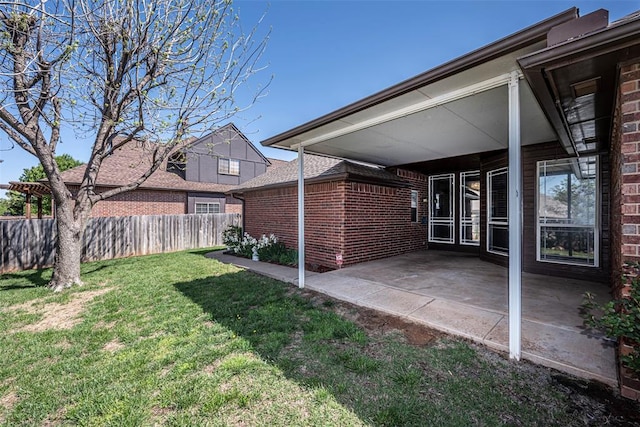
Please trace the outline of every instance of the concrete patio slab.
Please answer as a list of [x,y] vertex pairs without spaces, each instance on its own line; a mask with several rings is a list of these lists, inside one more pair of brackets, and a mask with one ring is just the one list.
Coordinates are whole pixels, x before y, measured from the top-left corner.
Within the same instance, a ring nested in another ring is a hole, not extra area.
[[[594,379],[612,386],[617,385],[615,364],[610,362],[615,361],[615,355],[613,343],[603,339],[590,337],[580,332],[549,325],[523,320],[522,325],[522,350],[524,358],[540,364],[585,378]],[[490,346],[501,346],[508,341],[508,319],[504,317],[486,337],[485,343]]]
[[401,316],[405,316],[426,305],[433,301],[433,298],[417,295],[409,292],[386,287],[357,301],[358,304],[390,313]]
[[[481,261],[476,256],[431,250],[411,253],[352,266],[322,274],[306,272],[306,287],[335,298],[400,316],[451,334],[471,339],[499,351],[508,351],[508,329],[507,276],[505,268]],[[523,273],[522,306],[522,358],[578,376],[599,381],[612,386],[618,385],[614,350],[609,341],[584,335],[578,309],[584,292],[596,293],[599,302],[605,302],[608,296],[607,284],[557,278]],[[214,252],[207,256],[298,286],[298,269],[258,262]]]
[[357,304],[359,300],[387,288],[384,285],[366,280],[344,276],[323,274],[306,278],[306,288],[317,291],[341,300]]
[[452,334],[465,337],[477,341],[482,342],[485,338],[505,316],[497,313],[475,307],[438,299],[429,304],[418,309],[407,316],[410,319]]

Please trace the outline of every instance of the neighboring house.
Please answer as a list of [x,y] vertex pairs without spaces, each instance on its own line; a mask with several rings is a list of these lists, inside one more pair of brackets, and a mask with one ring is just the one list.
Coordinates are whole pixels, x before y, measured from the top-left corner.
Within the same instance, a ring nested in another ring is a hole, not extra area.
[[[605,9],[580,17],[575,7],[548,19],[350,105],[263,141],[262,145],[302,151],[380,165],[409,183],[409,188],[381,182],[357,185],[359,191],[348,190],[348,177],[316,184],[311,178],[305,185],[305,242],[305,258],[331,263],[331,252],[341,252],[345,264],[415,249],[417,239],[426,240],[427,247],[474,253],[482,259],[509,267],[509,332],[511,357],[520,357],[521,271],[606,282],[618,296],[624,261],[640,261],[640,12],[609,24]],[[240,186],[247,208],[244,227],[254,234],[280,232],[293,247],[297,244],[297,216],[288,214],[280,225],[264,219],[276,211],[298,210],[292,203],[298,190],[292,186],[277,188],[266,182],[262,187]],[[640,398],[640,385],[621,374],[622,391],[626,396]],[[424,218],[425,226],[410,226],[416,218]],[[322,209],[328,202],[337,204],[336,209]]]
[[[242,213],[242,201],[224,194],[233,187],[266,172],[268,168],[285,162],[264,157],[248,139],[232,124],[227,124],[209,135],[185,144],[179,148],[137,189],[99,202],[93,207],[92,216],[110,216],[199,213]],[[113,151],[102,163],[96,182],[96,191],[98,192],[134,181],[149,167],[148,153],[143,142],[133,141]],[[62,177],[72,192],[81,184],[86,166],[82,165],[63,172]]]

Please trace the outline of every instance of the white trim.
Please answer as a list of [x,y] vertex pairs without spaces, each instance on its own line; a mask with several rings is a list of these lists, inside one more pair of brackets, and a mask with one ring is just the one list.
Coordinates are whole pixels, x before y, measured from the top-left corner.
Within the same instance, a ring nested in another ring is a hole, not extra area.
[[490,79],[467,86],[426,100],[379,116],[359,123],[353,124],[326,134],[317,136],[296,144],[292,144],[291,148],[297,148],[298,144],[306,147],[335,138],[410,115],[467,97],[499,87],[508,83],[514,74],[517,78],[522,78],[522,73],[518,71],[500,75]]
[[298,288],[304,288],[305,284],[305,231],[304,226],[305,220],[304,213],[305,209],[304,192],[304,148],[302,145],[298,147]]
[[509,81],[509,125],[508,174],[509,191],[508,195],[509,217],[509,271],[508,275],[509,303],[508,307],[509,329],[509,353],[511,359],[519,360],[521,356],[521,335],[522,311],[521,302],[522,250],[521,246],[522,220],[522,189],[521,166],[521,144],[519,82],[518,74],[513,72]]

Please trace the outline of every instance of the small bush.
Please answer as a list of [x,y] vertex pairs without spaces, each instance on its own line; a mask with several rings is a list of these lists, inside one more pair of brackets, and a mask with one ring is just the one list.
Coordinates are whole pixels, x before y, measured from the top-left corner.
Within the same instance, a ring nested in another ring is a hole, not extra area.
[[636,263],[628,263],[625,268],[629,274],[626,279],[629,285],[629,295],[609,302],[603,305],[598,304],[594,299],[594,295],[590,293],[585,294],[581,307],[581,311],[585,326],[602,331],[610,338],[621,339],[633,349],[630,353],[621,355],[621,361],[636,377],[640,378],[640,280],[637,276],[640,271],[640,265]]
[[276,242],[276,243],[266,246],[258,250],[259,258],[263,261],[292,266],[297,265],[297,250],[287,248],[282,242]]

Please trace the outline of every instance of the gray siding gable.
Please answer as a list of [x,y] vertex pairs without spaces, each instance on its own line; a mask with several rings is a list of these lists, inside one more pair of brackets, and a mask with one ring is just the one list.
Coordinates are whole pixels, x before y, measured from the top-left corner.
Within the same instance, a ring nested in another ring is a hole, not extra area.
[[[238,185],[266,172],[267,168],[270,164],[266,157],[231,123],[191,143],[187,151],[187,161],[185,175],[186,181],[193,181],[232,185]],[[227,175],[218,173],[218,164],[220,159],[230,159],[240,161],[240,175]]]

